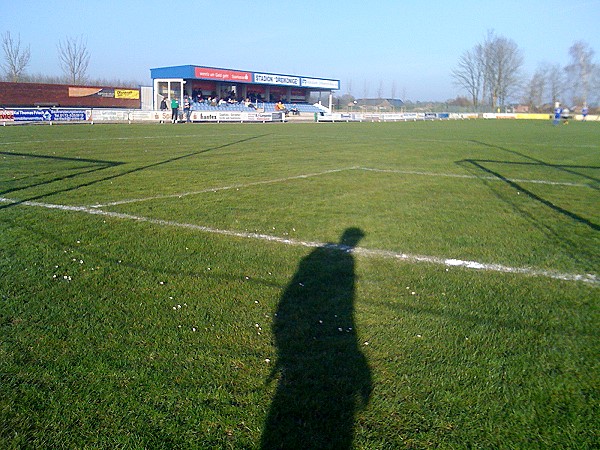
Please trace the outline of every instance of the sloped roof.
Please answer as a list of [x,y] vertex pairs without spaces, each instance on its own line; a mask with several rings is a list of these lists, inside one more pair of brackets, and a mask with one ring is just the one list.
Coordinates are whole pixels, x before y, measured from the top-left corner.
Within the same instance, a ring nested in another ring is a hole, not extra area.
[[399,108],[404,106],[404,102],[400,99],[384,98],[372,98],[370,99],[357,99],[357,104],[362,105],[377,107],[390,107]]

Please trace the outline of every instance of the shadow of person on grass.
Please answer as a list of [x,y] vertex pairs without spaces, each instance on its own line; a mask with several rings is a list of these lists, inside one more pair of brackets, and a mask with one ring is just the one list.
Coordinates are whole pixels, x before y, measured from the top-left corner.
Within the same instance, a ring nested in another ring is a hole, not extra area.
[[339,244],[330,244],[316,249],[303,259],[279,302],[273,325],[273,331],[278,354],[272,378],[278,378],[278,383],[262,435],[262,449],[348,449],[352,447],[355,413],[368,402],[371,391],[371,372],[365,357],[360,350],[354,321],[355,267],[352,250],[364,235],[359,228],[347,228],[343,234]]

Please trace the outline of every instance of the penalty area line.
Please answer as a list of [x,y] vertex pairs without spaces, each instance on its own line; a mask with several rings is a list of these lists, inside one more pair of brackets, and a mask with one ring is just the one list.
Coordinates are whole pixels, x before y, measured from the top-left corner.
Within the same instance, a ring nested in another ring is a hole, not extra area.
[[405,261],[411,263],[422,263],[475,270],[493,272],[508,273],[570,281],[583,282],[596,286],[600,285],[600,280],[596,274],[576,274],[525,267],[512,267],[503,265],[441,257],[409,254],[384,250],[357,247],[353,248],[338,244],[309,241],[281,237],[267,234],[226,230],[199,225],[152,218],[122,213],[106,211],[101,209],[82,206],[73,206],[30,201],[21,201],[0,197],[0,203],[24,206],[35,207],[72,212],[78,212],[117,219],[137,221],[156,225],[195,230],[207,233],[239,238],[267,241],[291,246],[312,248],[325,247],[353,253],[360,256],[384,258]]
[[[100,208],[156,200],[174,198],[182,198],[187,196],[198,195],[206,193],[245,188],[255,186],[279,183],[293,180],[310,178],[335,173],[357,170],[369,172],[390,173],[394,174],[436,177],[443,177],[469,179],[484,179],[494,181],[501,181],[497,177],[489,176],[480,176],[464,174],[456,174],[431,172],[373,168],[354,166],[342,168],[334,169],[318,172],[260,181],[236,184],[174,194],[169,194],[129,199],[91,205],[90,208]],[[577,187],[589,187],[589,185],[580,183],[564,182],[556,182],[544,180],[524,179],[507,179],[513,182],[551,185]]]
[[348,167],[346,168],[333,169],[320,172],[296,175],[294,176],[280,178],[225,186],[219,187],[208,188],[200,190],[175,194],[162,195],[133,199],[129,199],[106,203],[92,205],[91,208],[99,208],[148,201],[172,198],[181,198],[186,196],[197,195],[205,193],[216,192],[262,185],[278,183],[299,179],[303,179],[356,169],[356,167]]

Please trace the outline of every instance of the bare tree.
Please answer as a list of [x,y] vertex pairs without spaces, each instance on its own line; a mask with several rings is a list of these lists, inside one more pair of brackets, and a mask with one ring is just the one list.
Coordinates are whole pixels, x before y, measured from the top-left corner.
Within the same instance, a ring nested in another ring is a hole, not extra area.
[[471,97],[475,110],[482,104],[484,99],[488,96],[491,107],[495,109],[497,105],[504,105],[509,97],[515,95],[519,84],[519,72],[523,62],[523,58],[517,44],[507,38],[495,35],[493,31],[488,31],[488,35],[482,44],[478,44],[471,50],[461,54],[457,68],[453,70],[452,75],[457,85],[465,89]]
[[21,48],[20,34],[15,40],[8,30],[7,32],[2,35],[2,45],[4,53],[4,58],[5,62],[2,65],[8,79],[13,82],[19,81],[22,77],[24,71],[30,60],[30,46]]
[[567,65],[565,69],[569,79],[569,83],[572,90],[573,98],[573,103],[578,103],[587,104],[589,94],[592,81],[592,76],[595,69],[592,59],[594,54],[594,50],[590,48],[588,44],[582,41],[577,41],[569,48],[569,54],[571,58],[571,64]]
[[596,64],[593,71],[592,76],[591,89],[590,98],[587,99],[590,103],[598,105],[600,102],[600,65]]
[[475,111],[477,111],[479,107],[482,94],[484,78],[484,66],[483,49],[482,45],[478,44],[471,50],[464,52],[461,56],[458,63],[458,67],[451,72],[456,85],[466,90],[470,97]]
[[492,109],[495,109],[497,105],[505,105],[509,96],[513,95],[519,84],[519,71],[523,63],[523,58],[517,44],[513,41],[505,37],[497,36],[492,32],[489,32],[484,44],[485,78],[485,86],[491,102]]
[[563,71],[559,64],[555,63],[555,64],[545,66],[546,77],[550,103],[553,105],[561,100],[564,92],[565,83]]
[[546,89],[546,74],[542,66],[540,66],[533,75],[525,87],[523,101],[529,106],[530,110],[539,110],[544,102],[544,96]]
[[377,96],[380,100],[382,98],[383,94],[383,80],[380,80],[379,83],[377,91]]
[[352,83],[353,85],[352,79],[349,79],[347,82],[347,93],[350,95],[352,95],[353,90],[352,89]]
[[84,82],[87,77],[87,72],[90,56],[87,48],[87,44],[82,35],[77,38],[68,37],[59,42],[58,46],[60,63],[62,69],[69,81],[74,84]]

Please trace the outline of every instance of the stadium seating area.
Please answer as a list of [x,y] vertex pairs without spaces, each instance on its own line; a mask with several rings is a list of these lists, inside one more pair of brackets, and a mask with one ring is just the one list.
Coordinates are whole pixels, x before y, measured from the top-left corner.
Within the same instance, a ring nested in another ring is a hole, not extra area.
[[211,104],[204,102],[193,102],[191,105],[191,109],[194,111],[235,111],[250,112],[254,112],[257,110],[254,108],[248,107],[241,103],[228,103],[221,106],[212,106]]
[[[276,111],[275,107],[276,103],[264,102],[259,102],[257,108],[245,106],[244,103],[229,103],[218,106],[212,106],[211,104],[204,102],[192,102],[191,109],[195,111],[230,111],[253,112],[257,111],[272,112]],[[288,112],[296,111],[300,114],[305,113],[313,114],[322,112],[324,110],[314,105],[304,103],[285,103],[284,105]]]
[[[284,103],[285,108],[289,111],[293,111],[295,108],[300,113],[319,113],[324,110],[313,105],[306,103]],[[277,111],[275,107],[276,103],[264,103],[264,112],[270,112]]]

